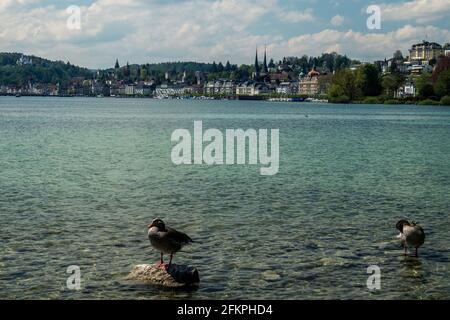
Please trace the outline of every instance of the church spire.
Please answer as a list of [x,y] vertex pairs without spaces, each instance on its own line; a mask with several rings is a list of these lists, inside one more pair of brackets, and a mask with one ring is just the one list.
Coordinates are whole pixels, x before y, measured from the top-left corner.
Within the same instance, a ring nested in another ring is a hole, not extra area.
[[263,73],[267,75],[268,73],[267,57],[267,50],[265,46],[264,58],[263,67]]
[[260,67],[258,59],[258,51],[256,47],[255,63],[255,72],[256,76],[259,76],[260,71]]

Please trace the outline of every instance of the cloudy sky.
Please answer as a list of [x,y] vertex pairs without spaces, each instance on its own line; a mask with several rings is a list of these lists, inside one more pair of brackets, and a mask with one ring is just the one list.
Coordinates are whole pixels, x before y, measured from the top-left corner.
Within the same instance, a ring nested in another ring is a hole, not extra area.
[[[450,0],[337,0],[22,0],[0,0],[0,52],[22,52],[57,60],[62,60],[91,68],[113,67],[116,57],[121,62],[140,63],[168,61],[230,61],[234,63],[252,63],[256,45],[262,48],[267,45],[269,56],[279,60],[284,56],[319,55],[323,52],[335,51],[366,61],[384,58],[399,48],[406,54],[411,44],[425,39],[442,43],[450,41]],[[368,30],[366,22],[369,16],[366,11],[370,4],[377,4],[381,9],[382,30]],[[81,30],[72,30],[67,27],[68,14],[66,9],[74,4],[81,9]]]

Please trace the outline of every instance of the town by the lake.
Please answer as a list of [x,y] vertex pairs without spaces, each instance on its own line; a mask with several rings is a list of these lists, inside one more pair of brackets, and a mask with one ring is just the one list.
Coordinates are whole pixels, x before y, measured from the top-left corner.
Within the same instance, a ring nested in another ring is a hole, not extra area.
[[230,62],[208,63],[185,62],[132,65],[128,62],[121,65],[118,59],[110,69],[89,70],[72,65],[68,62],[54,62],[32,56],[4,53],[0,53],[0,95],[63,96],[119,97],[148,97],[162,99],[174,98],[183,99],[227,99],[299,102],[305,101],[314,102],[397,104],[403,103],[420,104],[450,104],[450,43],[442,44],[427,41],[423,41],[411,45],[407,54],[399,50],[386,56],[383,60],[368,62],[358,61],[334,52],[315,57],[286,57],[276,62],[268,57],[268,50],[256,50],[254,64],[236,66]]

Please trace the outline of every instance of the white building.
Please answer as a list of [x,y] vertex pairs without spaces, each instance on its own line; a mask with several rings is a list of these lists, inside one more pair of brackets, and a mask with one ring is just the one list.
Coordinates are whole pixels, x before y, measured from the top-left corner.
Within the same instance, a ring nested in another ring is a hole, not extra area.
[[249,96],[253,96],[270,93],[269,92],[269,88],[264,83],[260,83],[251,81],[248,81],[241,84],[236,87],[236,95],[240,96],[241,95]]
[[412,64],[407,64],[407,68],[409,73],[413,75],[420,75],[426,73],[432,73],[433,71],[433,67],[430,65],[426,63],[422,64],[416,63]]
[[230,80],[218,80],[214,81],[209,81],[205,83],[204,88],[204,92],[205,94],[218,95],[234,95],[236,91],[236,84],[234,81]]
[[32,65],[33,63],[33,62],[32,58],[24,56],[25,55],[21,55],[21,57],[17,60],[16,64],[20,66],[28,65]]
[[281,94],[286,94],[286,95],[290,94],[294,94],[298,92],[297,88],[299,87],[295,83],[287,82],[283,82],[279,84],[276,89],[276,93]]
[[395,98],[401,98],[412,97],[416,97],[417,93],[417,89],[415,83],[412,81],[407,81],[406,83],[399,88],[395,94]]
[[166,85],[163,85],[156,87],[155,94],[158,97],[164,97],[181,96],[187,94],[189,91],[189,87],[182,86],[178,85],[171,85],[173,86]]
[[126,85],[125,88],[125,95],[135,95],[135,86],[133,85]]
[[147,96],[149,96],[150,95],[152,91],[150,86],[143,85],[139,85],[134,88],[134,95]]

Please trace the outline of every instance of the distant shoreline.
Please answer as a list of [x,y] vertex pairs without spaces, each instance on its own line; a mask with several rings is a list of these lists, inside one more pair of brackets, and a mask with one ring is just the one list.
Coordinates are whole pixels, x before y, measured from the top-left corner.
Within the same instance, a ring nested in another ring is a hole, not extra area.
[[9,94],[1,93],[0,96],[17,97],[17,98],[24,97],[41,97],[64,98],[101,98],[124,99],[143,99],[166,100],[218,100],[222,101],[225,100],[248,101],[258,101],[281,102],[305,102],[328,103],[328,100],[308,98],[279,97],[264,96],[260,95],[250,96],[204,96],[166,96],[162,97],[154,96],[136,96],[131,95],[125,96],[105,96],[101,95],[97,96],[71,95],[50,95],[28,94]]
[[399,100],[377,101],[356,101],[345,103],[335,103],[324,100],[316,99],[307,99],[299,101],[299,100],[288,98],[273,98],[261,96],[255,96],[248,98],[240,99],[237,97],[230,97],[226,98],[222,97],[194,96],[170,97],[166,97],[162,98],[145,96],[91,96],[69,95],[42,95],[24,94],[18,95],[1,93],[0,97],[14,97],[18,98],[23,97],[50,98],[87,98],[110,99],[136,99],[143,100],[141,99],[156,100],[185,100],[208,101],[252,101],[288,103],[292,103],[303,104],[303,103],[314,104],[355,105],[387,105],[391,106],[395,105],[438,106],[444,107],[449,105],[445,104],[440,104],[439,101],[432,100],[404,101]]

